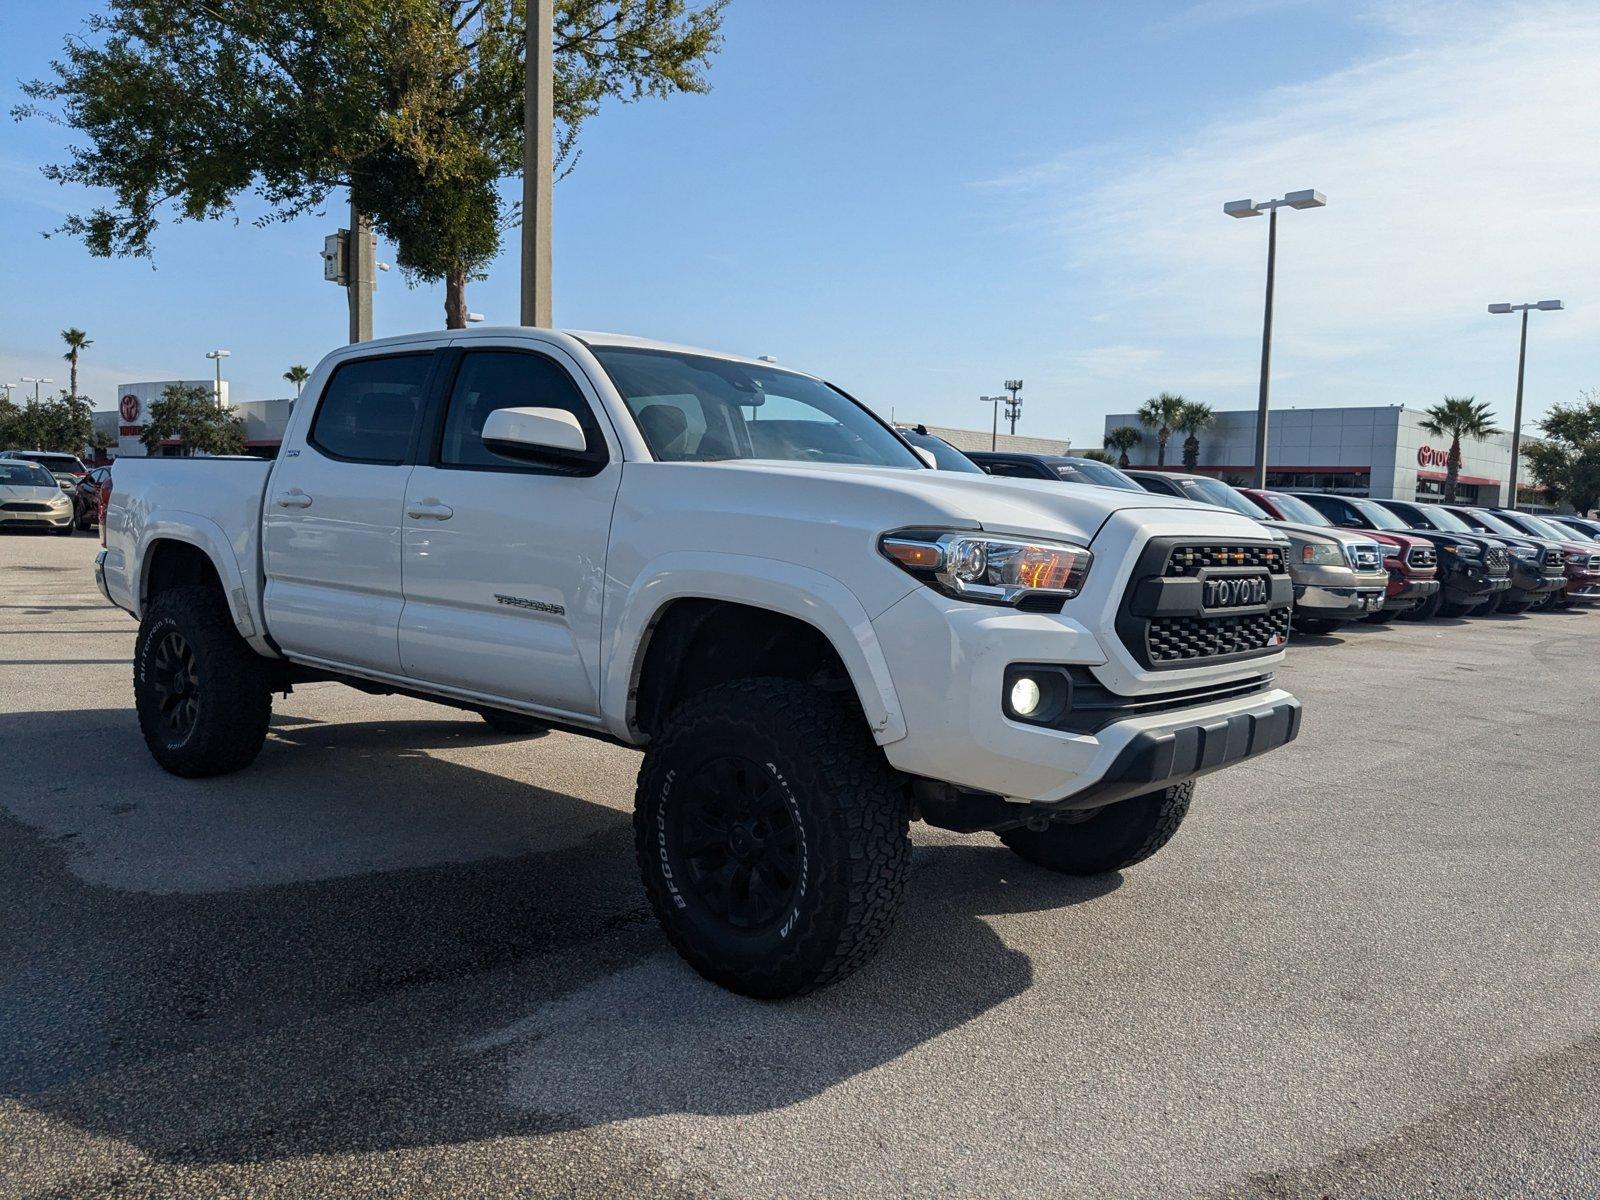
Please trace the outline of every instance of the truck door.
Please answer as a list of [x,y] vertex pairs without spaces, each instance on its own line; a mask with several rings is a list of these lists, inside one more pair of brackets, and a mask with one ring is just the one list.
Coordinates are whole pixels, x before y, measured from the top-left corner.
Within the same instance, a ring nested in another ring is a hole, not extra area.
[[[545,351],[492,348],[451,351],[444,404],[408,482],[404,508],[404,606],[399,629],[404,672],[420,681],[509,700],[582,719],[599,714],[599,644],[606,555],[612,511],[621,480],[620,452],[606,417],[581,372],[554,346]],[[502,407],[554,407],[574,413],[584,430],[592,461],[580,465],[535,462],[499,455],[480,438],[488,414]]]
[[411,465],[411,446],[419,431],[434,351],[363,357],[338,365],[323,390],[303,441],[288,445],[274,469],[263,504],[264,604],[268,631],[290,656],[392,675],[401,674],[397,638],[401,607],[401,512]]

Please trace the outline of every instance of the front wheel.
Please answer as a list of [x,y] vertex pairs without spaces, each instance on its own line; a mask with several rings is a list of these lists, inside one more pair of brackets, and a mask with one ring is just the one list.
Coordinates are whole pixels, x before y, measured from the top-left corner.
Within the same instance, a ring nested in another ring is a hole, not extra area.
[[135,645],[135,702],[143,738],[158,763],[171,773],[192,779],[237,771],[255,759],[265,739],[271,710],[271,695],[264,661],[239,637],[219,591],[201,586],[184,586],[161,591],[145,610]]
[[638,781],[635,814],[636,851],[647,895],[668,940],[699,974],[736,992],[765,999],[800,994],[839,980],[863,965],[881,946],[901,906],[910,864],[908,787],[874,745],[861,714],[831,695],[791,680],[764,678],[731,682],[691,698],[675,711],[648,747]]
[[1192,799],[1194,783],[1189,781],[1059,820],[1040,831],[1022,827],[1001,831],[998,836],[1006,846],[1028,861],[1051,870],[1074,875],[1093,875],[1124,869],[1150,858],[1170,841],[1186,816]]
[[1438,615],[1443,599],[1442,590],[1436,590],[1433,594],[1426,598],[1421,605],[1407,612],[1400,614],[1401,619],[1413,621],[1429,620]]

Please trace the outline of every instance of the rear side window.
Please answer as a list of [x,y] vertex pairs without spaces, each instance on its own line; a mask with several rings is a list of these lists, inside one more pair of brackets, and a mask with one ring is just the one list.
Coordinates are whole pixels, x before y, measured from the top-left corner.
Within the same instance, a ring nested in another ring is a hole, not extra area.
[[432,354],[412,354],[361,359],[338,366],[324,390],[309,437],[311,444],[330,456],[349,461],[397,465],[405,462],[423,404],[425,388],[432,361]]
[[582,427],[591,453],[604,445],[591,409],[566,371],[549,358],[533,353],[506,351],[469,351],[463,356],[452,390],[441,436],[438,459],[441,466],[514,468],[522,471],[550,469],[530,465],[527,461],[498,455],[482,442],[482,431],[488,416],[498,409],[531,407],[560,409],[574,414]]

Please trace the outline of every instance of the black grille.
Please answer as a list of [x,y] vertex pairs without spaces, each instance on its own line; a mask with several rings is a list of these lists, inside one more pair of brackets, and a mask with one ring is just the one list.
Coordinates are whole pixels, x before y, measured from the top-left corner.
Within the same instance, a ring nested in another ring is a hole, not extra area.
[[1286,565],[1281,547],[1242,544],[1237,545],[1208,545],[1178,546],[1173,548],[1167,561],[1164,573],[1166,577],[1184,577],[1196,575],[1203,569],[1209,567],[1247,567],[1266,568],[1272,575],[1285,573]]
[[48,503],[19,501],[4,502],[0,507],[7,511],[26,512],[49,512],[51,507]]
[[1505,574],[1509,572],[1509,553],[1504,547],[1488,547],[1485,553],[1485,566],[1488,573],[1493,574]]
[[1198,616],[1156,617],[1151,620],[1146,635],[1147,652],[1152,662],[1174,662],[1273,649],[1285,643],[1289,634],[1291,609],[1282,609],[1246,616]]
[[1558,548],[1549,548],[1544,551],[1544,561],[1546,566],[1551,567],[1564,567],[1566,559],[1565,553]]
[[1414,568],[1434,568],[1437,564],[1437,554],[1433,548],[1413,547],[1408,553],[1407,562]]

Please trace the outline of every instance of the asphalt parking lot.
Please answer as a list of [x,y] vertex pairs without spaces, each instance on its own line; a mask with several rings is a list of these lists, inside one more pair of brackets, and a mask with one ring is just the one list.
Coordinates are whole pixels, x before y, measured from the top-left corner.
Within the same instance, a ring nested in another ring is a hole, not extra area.
[[508,739],[457,711],[318,684],[278,703],[271,738],[254,768],[226,779],[190,783],[163,774],[146,755],[130,707],[133,621],[102,603],[90,575],[96,540],[0,536],[0,1196],[816,1196],[1595,1197],[1600,1187],[1600,765],[1595,719],[1600,614],[1565,613],[1365,628],[1297,644],[1281,677],[1307,706],[1302,738],[1284,751],[1203,782],[1188,822],[1165,853],[1120,877],[1074,882],[1025,865],[988,836],[964,838],[919,827],[910,905],[886,954],[845,984],[798,1002],[762,1005],[701,982],[659,939],[634,872],[629,819],[636,754],[564,735]]

